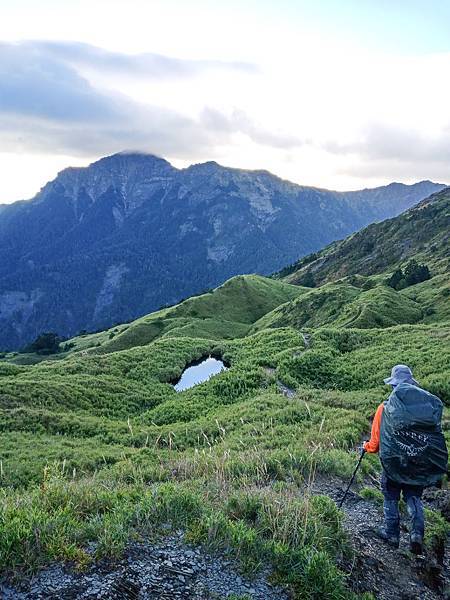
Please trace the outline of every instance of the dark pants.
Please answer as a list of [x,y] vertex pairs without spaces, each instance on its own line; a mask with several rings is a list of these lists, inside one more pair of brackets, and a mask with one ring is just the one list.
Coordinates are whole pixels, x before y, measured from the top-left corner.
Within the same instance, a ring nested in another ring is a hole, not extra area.
[[423,491],[423,487],[419,486],[406,485],[397,483],[388,478],[385,472],[383,472],[381,482],[384,499],[384,515],[386,531],[391,536],[399,537],[400,531],[400,526],[399,501],[402,492],[403,498],[406,503],[408,513],[410,520],[410,533],[415,533],[424,536],[424,513],[421,498]]

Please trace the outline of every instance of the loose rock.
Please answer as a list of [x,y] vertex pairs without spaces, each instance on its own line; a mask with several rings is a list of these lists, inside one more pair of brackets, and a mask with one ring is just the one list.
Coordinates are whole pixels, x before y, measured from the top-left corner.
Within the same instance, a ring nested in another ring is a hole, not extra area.
[[129,546],[122,560],[117,563],[112,563],[104,560],[92,566],[87,573],[78,573],[61,564],[56,564],[44,569],[33,580],[24,582],[18,587],[0,585],[0,597],[4,600],[85,600],[221,600],[232,594],[240,596],[246,595],[255,600],[288,600],[289,596],[286,591],[271,585],[267,580],[267,573],[260,573],[252,581],[239,575],[237,564],[219,555],[214,556],[201,549],[194,549],[185,543],[181,531],[176,534],[168,537],[156,543],[148,542],[134,543]]

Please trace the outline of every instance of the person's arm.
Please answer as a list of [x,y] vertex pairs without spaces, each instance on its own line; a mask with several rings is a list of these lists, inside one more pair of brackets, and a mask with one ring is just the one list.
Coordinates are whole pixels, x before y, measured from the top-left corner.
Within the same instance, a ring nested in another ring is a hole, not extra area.
[[365,442],[363,447],[366,452],[372,453],[376,453],[379,451],[380,433],[381,419],[384,406],[384,402],[378,407],[373,420],[370,440]]

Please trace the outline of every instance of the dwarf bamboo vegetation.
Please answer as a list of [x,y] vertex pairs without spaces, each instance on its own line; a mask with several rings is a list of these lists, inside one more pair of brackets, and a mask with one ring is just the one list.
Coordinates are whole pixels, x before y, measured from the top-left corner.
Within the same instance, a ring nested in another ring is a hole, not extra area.
[[[429,279],[398,291],[385,283],[393,269],[326,282],[315,289],[255,276],[238,276],[212,292],[108,331],[75,337],[64,351],[49,357],[7,354],[0,364],[0,567],[4,572],[27,573],[53,560],[72,560],[81,568],[96,557],[121,554],[129,538],[158,536],[165,527],[183,528],[188,540],[217,548],[232,547],[247,571],[270,563],[276,581],[291,586],[296,598],[339,599],[356,597],[346,587],[344,574],[337,568],[337,559],[351,551],[341,523],[342,516],[331,499],[308,493],[312,477],[350,477],[359,444],[368,431],[372,414],[387,392],[382,381],[394,363],[410,364],[418,380],[446,403],[444,423],[448,440],[450,389],[450,326],[448,310],[448,284],[443,258]],[[178,394],[171,384],[189,363],[207,355],[221,356],[231,368],[205,382]],[[449,527],[436,513],[428,512],[428,545],[445,536]],[[376,456],[363,461],[361,479],[379,469]],[[94,557],[85,551],[89,542],[96,542]],[[316,258],[300,263],[303,270],[316,263]],[[281,384],[293,392],[289,398],[279,391]],[[420,260],[428,255],[422,248]]]

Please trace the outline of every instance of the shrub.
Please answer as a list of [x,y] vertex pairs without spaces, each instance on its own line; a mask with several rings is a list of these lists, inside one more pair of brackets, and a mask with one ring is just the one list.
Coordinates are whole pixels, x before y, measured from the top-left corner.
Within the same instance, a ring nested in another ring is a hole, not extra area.
[[428,266],[424,264],[419,264],[414,260],[410,260],[403,271],[399,267],[387,281],[388,285],[396,290],[400,290],[405,288],[427,280],[431,277]]
[[50,332],[40,334],[30,345],[23,349],[23,352],[35,352],[39,354],[53,354],[57,353],[61,351],[60,344],[63,340],[57,333]]

